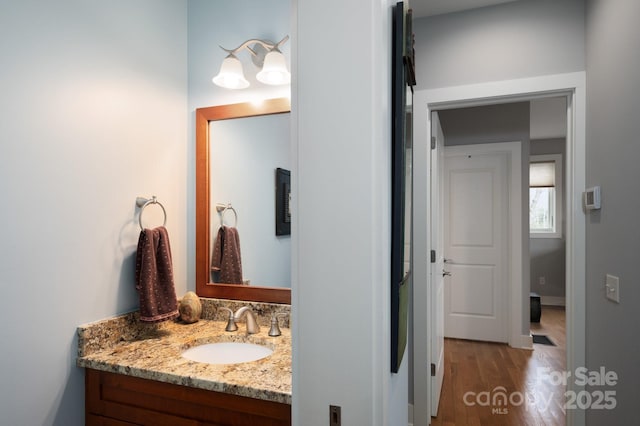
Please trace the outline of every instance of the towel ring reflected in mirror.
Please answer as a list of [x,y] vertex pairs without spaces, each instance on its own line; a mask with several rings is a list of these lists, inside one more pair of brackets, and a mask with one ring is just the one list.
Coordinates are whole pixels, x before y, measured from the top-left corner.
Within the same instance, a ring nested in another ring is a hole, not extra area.
[[229,211],[231,211],[234,215],[234,222],[233,227],[237,227],[238,221],[238,216],[237,212],[232,206],[230,203],[226,204],[222,204],[218,203],[220,204],[216,204],[216,209],[220,214],[221,212],[220,224],[221,228],[224,224],[225,214]]
[[158,201],[156,196],[152,196],[152,198],[148,199],[141,197],[136,197],[136,206],[140,207],[139,220],[139,225],[141,230],[145,230],[142,223],[142,216],[144,211],[146,207],[152,204],[158,205],[162,210],[164,216],[163,227],[167,226],[166,225],[167,219],[167,214],[165,209],[163,205]]

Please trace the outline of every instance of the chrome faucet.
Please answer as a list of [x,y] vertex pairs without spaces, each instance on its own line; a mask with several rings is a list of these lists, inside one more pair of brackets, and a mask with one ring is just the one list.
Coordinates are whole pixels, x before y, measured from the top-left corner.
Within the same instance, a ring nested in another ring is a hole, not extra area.
[[251,308],[247,306],[243,306],[237,310],[234,315],[232,310],[225,307],[220,307],[230,312],[227,325],[225,331],[231,332],[232,331],[236,331],[238,328],[235,322],[241,320],[244,315],[246,318],[247,334],[255,334],[259,332],[260,328],[257,322],[256,317]]

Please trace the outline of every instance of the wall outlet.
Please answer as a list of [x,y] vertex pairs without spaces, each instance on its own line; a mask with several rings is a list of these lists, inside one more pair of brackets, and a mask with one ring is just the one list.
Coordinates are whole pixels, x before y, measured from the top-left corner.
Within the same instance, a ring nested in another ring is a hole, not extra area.
[[607,274],[606,277],[605,292],[606,290],[606,298],[620,304],[619,291],[619,278],[615,276]]
[[544,276],[540,276],[539,279],[539,285],[543,286],[544,285],[546,284],[546,278]]
[[339,406],[330,405],[330,421],[329,425],[332,426],[341,426],[341,407]]

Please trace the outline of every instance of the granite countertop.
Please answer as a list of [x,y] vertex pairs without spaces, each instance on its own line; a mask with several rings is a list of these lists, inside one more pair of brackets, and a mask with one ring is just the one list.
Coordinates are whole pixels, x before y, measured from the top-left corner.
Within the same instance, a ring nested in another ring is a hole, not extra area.
[[[277,337],[268,336],[269,327],[262,325],[259,334],[247,335],[245,321],[238,323],[238,332],[225,332],[226,321],[202,320],[192,324],[185,324],[178,321],[169,321],[157,324],[143,324],[137,321],[136,313],[129,313],[112,319],[95,322],[78,327],[78,366],[191,387],[282,403],[291,404],[291,337],[289,328],[281,327],[282,335]],[[190,347],[206,343],[230,341],[261,344],[274,350],[273,354],[260,360],[236,364],[210,364],[191,361],[182,357],[181,353]]]

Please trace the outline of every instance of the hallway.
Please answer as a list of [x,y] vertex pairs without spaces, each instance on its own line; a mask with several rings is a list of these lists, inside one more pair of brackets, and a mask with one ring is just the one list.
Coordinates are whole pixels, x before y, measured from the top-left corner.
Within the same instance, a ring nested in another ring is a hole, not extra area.
[[452,339],[445,339],[445,375],[438,415],[431,424],[435,426],[472,425],[535,425],[560,426],[565,424],[565,415],[562,409],[564,388],[562,384],[550,383],[548,374],[564,371],[566,359],[565,340],[565,311],[563,307],[543,306],[541,322],[530,325],[532,334],[547,335],[556,346],[534,344],[533,351],[512,348],[505,344]]

